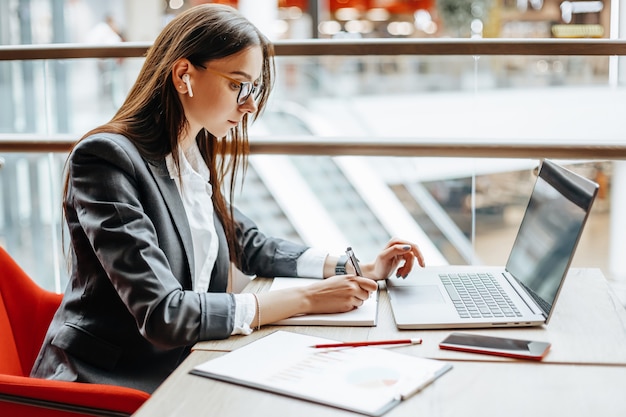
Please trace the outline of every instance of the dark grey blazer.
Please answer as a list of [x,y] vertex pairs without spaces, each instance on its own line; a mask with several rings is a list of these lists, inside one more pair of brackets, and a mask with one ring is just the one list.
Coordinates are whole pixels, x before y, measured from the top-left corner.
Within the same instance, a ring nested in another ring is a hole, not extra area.
[[[191,234],[177,187],[169,175],[164,160],[156,162],[145,160],[129,140],[121,135],[97,134],[80,142],[71,153],[68,162],[70,181],[65,205],[72,261],[69,281],[62,304],[54,317],[32,371],[31,376],[72,381],[103,383],[132,387],[151,392],[173,371],[188,354],[192,345],[202,340],[227,338],[232,333],[235,310],[234,295],[225,293],[228,279],[229,256],[222,226],[216,217],[215,225],[220,239],[218,257],[207,293],[197,294],[192,291],[194,264]],[[236,220],[240,227],[238,239],[243,249],[244,265],[239,265],[244,273],[265,276],[295,276],[297,259],[307,247],[262,235],[251,220],[235,210]]]

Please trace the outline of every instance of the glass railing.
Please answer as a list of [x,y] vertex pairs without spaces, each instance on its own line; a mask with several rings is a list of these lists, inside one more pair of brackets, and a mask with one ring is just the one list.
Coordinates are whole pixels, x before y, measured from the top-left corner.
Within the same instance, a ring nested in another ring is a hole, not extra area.
[[[541,158],[555,158],[603,185],[574,264],[601,268],[607,276],[620,275],[622,261],[618,251],[626,231],[615,210],[623,210],[623,161],[626,157],[626,130],[621,122],[626,103],[621,61],[626,54],[626,42],[607,40],[427,40],[320,41],[277,42],[277,83],[269,107],[252,128],[250,170],[236,203],[267,232],[340,252],[349,243],[367,260],[392,236],[401,235],[420,243],[430,263],[504,263],[532,185],[532,172]],[[148,44],[124,44],[113,47],[92,47],[81,45],[0,46],[0,90],[5,98],[0,106],[0,152],[5,164],[0,170],[0,244],[4,245],[37,280],[49,288],[62,289],[68,274],[63,251],[60,191],[64,159],[73,142],[87,130],[108,120],[119,106],[139,70]]]

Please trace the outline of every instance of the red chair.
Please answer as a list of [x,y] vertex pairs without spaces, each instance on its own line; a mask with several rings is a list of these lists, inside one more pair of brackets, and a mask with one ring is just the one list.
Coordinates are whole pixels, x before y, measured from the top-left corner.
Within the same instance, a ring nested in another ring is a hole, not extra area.
[[148,393],[130,388],[99,384],[92,384],[41,379],[29,377],[29,373],[36,358],[50,322],[63,296],[42,289],[21,269],[4,249],[0,246],[0,416],[40,417],[83,416],[128,416],[135,412],[149,397]]

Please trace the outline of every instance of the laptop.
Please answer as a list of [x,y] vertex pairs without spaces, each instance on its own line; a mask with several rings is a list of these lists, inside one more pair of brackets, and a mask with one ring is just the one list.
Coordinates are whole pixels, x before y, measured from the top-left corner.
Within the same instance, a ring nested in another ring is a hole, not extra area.
[[[540,166],[532,192],[509,257],[505,267],[448,265],[439,267],[414,268],[406,279],[391,277],[386,282],[394,319],[399,329],[481,328],[494,327],[539,326],[548,323],[552,314],[598,189],[599,185],[549,160],[544,160]],[[486,299],[481,298],[484,292]]]

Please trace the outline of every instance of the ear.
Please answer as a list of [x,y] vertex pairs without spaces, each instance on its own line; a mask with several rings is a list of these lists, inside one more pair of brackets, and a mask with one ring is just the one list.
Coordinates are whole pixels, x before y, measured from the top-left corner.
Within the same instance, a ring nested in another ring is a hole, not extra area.
[[183,94],[187,93],[187,84],[183,78],[183,75],[189,73],[189,71],[193,70],[193,65],[191,65],[190,61],[185,58],[181,58],[175,62],[172,68],[172,80],[174,87],[178,92]]

